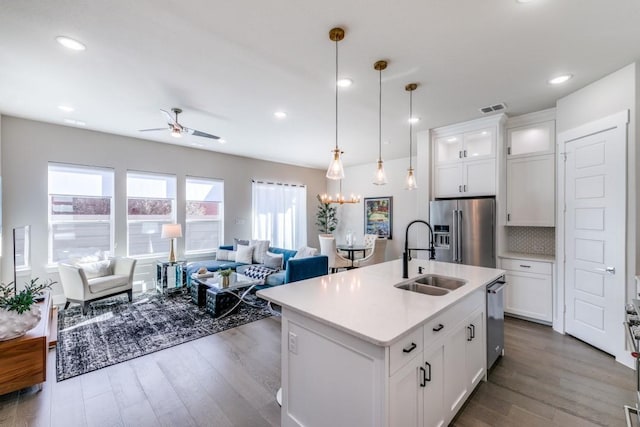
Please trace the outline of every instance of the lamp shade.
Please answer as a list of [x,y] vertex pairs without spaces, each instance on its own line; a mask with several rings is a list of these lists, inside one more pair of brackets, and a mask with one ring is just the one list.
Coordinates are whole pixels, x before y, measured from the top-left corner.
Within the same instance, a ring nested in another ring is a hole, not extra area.
[[161,238],[165,239],[170,239],[182,237],[182,231],[181,224],[163,224],[162,227]]

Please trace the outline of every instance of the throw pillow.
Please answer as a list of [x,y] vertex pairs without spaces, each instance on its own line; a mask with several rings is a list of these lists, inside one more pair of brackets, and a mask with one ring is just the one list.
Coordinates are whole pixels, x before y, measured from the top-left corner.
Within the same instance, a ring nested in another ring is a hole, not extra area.
[[253,263],[262,264],[264,263],[264,256],[267,252],[269,247],[270,241],[268,240],[254,240],[252,239],[249,243],[250,246],[255,246],[253,257]]
[[317,249],[315,248],[308,247],[304,246],[297,251],[293,258],[294,259],[306,258],[308,257],[315,256],[317,253]]
[[238,243],[236,257],[235,261],[239,263],[250,264],[252,263],[254,248],[254,246],[247,246],[239,244]]
[[237,246],[240,245],[248,246],[249,244],[249,240],[244,240],[236,238],[234,238],[233,249],[235,251],[237,251]]
[[263,264],[267,267],[272,268],[277,270],[281,270],[283,266],[283,261],[284,257],[283,254],[275,254],[267,251],[265,254]]
[[81,263],[76,263],[76,267],[82,268],[88,280],[97,277],[108,276],[113,274],[110,260],[104,260],[104,261]]
[[[230,253],[234,252],[229,250],[223,249],[217,249],[216,254],[216,260],[221,261],[226,261],[230,260],[229,257]],[[235,261],[235,258],[232,260]]]

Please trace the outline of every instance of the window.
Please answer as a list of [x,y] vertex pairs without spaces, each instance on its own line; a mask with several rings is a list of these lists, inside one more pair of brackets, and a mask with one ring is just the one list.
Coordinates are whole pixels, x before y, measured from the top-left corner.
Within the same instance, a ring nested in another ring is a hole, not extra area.
[[114,173],[112,169],[107,169],[50,163],[48,167],[49,219],[49,263],[56,263],[62,260],[93,255],[100,256],[112,253],[113,247],[113,205]]
[[306,187],[302,186],[254,181],[252,187],[252,233],[254,239],[270,240],[271,246],[289,249],[297,249],[307,244],[306,223],[307,219],[306,210]]
[[186,219],[185,246],[186,252],[210,251],[217,249],[223,242],[223,201],[224,185],[223,181],[200,178],[194,178],[186,177]]
[[128,252],[129,256],[136,256],[168,254],[170,245],[168,240],[161,239],[162,224],[176,223],[176,176],[137,172],[127,172],[127,222]]

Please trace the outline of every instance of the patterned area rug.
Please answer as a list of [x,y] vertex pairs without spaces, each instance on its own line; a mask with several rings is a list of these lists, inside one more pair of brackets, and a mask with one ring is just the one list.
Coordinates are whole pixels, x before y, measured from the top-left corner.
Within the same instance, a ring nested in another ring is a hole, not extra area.
[[266,306],[266,301],[256,298],[251,302],[265,306],[259,309],[243,304],[233,314],[221,319],[212,318],[203,308],[196,307],[185,294],[176,294],[163,297],[149,293],[136,296],[131,304],[125,294],[90,304],[88,316],[82,316],[80,306],[73,306],[66,310],[60,311],[58,315],[58,342],[56,347],[57,363],[57,382],[196,339],[274,315]]

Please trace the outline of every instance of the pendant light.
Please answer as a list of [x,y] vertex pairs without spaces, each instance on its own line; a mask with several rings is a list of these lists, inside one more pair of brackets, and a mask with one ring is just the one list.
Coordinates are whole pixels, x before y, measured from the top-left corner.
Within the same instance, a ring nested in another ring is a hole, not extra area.
[[344,178],[344,171],[341,159],[342,152],[338,146],[338,66],[338,42],[344,39],[345,34],[343,28],[334,28],[329,31],[329,39],[335,42],[335,50],[336,54],[335,59],[335,101],[336,125],[335,148],[333,151],[333,157],[326,174],[326,178],[334,180],[340,180]]
[[386,174],[385,174],[381,152],[381,148],[382,144],[381,139],[381,119],[382,97],[382,87],[381,80],[382,70],[385,70],[387,66],[387,61],[381,60],[374,63],[374,69],[379,71],[379,155],[377,163],[377,168],[375,176],[374,185],[385,185],[387,182]]
[[413,123],[412,104],[412,94],[414,90],[418,87],[418,83],[412,83],[405,86],[405,90],[409,92],[410,98],[410,105],[409,128],[409,141],[410,145],[409,156],[409,161],[410,161],[406,179],[406,190],[412,190],[417,189],[417,186],[413,168],[412,165],[412,127]]

